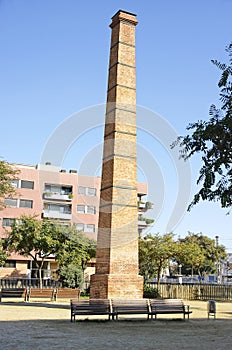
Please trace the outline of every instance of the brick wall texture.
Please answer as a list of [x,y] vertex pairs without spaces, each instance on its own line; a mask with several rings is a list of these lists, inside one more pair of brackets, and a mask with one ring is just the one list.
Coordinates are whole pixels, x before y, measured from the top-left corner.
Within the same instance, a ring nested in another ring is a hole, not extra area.
[[135,59],[135,27],[137,23],[136,16],[127,12],[119,11],[112,19],[111,27],[112,31],[109,70],[105,126],[100,205],[99,214],[97,250],[96,274],[91,277],[91,283],[90,298],[111,298],[115,297],[130,298],[141,298],[143,289],[143,278],[138,275],[138,232],[137,183],[136,142],[136,82]]

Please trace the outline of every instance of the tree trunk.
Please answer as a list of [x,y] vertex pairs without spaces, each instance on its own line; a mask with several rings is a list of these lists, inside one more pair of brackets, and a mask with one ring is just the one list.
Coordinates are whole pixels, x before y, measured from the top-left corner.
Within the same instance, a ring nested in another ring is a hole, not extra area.
[[39,286],[42,290],[43,287],[42,278],[42,269],[43,268],[39,267]]
[[157,274],[157,288],[159,287],[160,281],[160,277],[161,269],[162,268],[158,267]]
[[42,270],[44,263],[44,261],[43,258],[39,267],[39,285],[42,290],[43,287],[42,274]]

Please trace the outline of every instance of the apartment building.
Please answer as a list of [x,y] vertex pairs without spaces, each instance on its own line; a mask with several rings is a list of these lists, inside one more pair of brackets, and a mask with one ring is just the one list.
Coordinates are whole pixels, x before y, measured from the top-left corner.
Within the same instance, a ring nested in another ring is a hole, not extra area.
[[[16,189],[16,194],[11,198],[5,198],[4,202],[6,206],[0,213],[0,235],[3,239],[6,235],[6,230],[9,230],[14,220],[23,214],[28,215],[37,215],[39,219],[45,218],[65,223],[70,223],[76,225],[77,229],[83,232],[90,238],[97,240],[100,191],[101,178],[79,175],[76,170],[71,170],[67,171],[47,163],[35,166],[14,164],[13,167],[19,170],[18,178],[13,184]],[[9,276],[14,277],[21,275],[25,277],[30,273],[32,267],[30,259],[12,253],[4,267],[0,267],[0,277]],[[145,211],[145,202],[142,202],[142,198],[147,195],[147,183],[138,183],[138,201],[139,215]],[[147,226],[146,222],[139,220],[138,231],[139,236]],[[47,269],[51,271],[54,266],[54,259],[47,259]]]

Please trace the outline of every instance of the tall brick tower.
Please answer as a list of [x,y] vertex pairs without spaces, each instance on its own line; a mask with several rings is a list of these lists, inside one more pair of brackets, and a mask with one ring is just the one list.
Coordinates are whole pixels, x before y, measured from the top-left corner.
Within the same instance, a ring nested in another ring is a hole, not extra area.
[[90,293],[90,298],[142,298],[143,290],[143,277],[139,276],[138,259],[138,224],[137,191],[136,144],[136,82],[135,59],[135,27],[137,23],[136,15],[120,10],[112,18],[112,22],[110,26],[112,29],[108,84],[107,101],[105,124],[103,160],[98,234],[97,245],[96,270],[95,275],[91,276]]

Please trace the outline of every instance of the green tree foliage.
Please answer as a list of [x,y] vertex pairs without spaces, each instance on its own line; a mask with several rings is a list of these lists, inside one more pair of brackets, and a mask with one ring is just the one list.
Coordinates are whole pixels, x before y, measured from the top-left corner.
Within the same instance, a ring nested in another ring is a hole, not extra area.
[[74,263],[70,263],[69,265],[62,265],[59,270],[60,278],[64,287],[72,288],[81,287],[83,284],[83,273],[82,268],[78,265]]
[[84,272],[87,262],[90,258],[95,257],[96,253],[96,241],[92,240],[87,237],[81,232],[77,231],[74,226],[63,227],[63,234],[65,238],[56,255],[56,258],[59,264],[59,273],[61,281],[67,286],[72,287],[81,287],[83,282]]
[[45,259],[52,254],[56,254],[57,250],[58,250],[61,238],[59,229],[54,223],[47,221],[42,221],[38,220],[35,216],[30,216],[22,215],[18,220],[17,218],[12,226],[5,243],[5,248],[10,252],[16,252],[24,256],[32,258],[39,272],[40,286],[42,289],[42,271],[44,264]]
[[153,235],[149,234],[144,239],[140,239],[139,244],[139,258],[140,274],[144,276],[145,283],[146,282],[153,277],[157,277],[157,284],[161,283],[160,282],[160,277],[162,270],[168,266],[169,260],[175,257],[177,245],[175,243],[173,234],[166,234],[162,235],[158,234]]
[[184,240],[180,240],[178,246],[177,263],[182,265],[182,273],[188,275],[190,274],[193,275],[195,271],[199,272],[199,267],[204,266],[205,258],[204,253],[196,242],[192,241],[185,241],[185,238]]
[[[10,252],[16,252],[24,256],[31,257],[33,260],[39,272],[40,286],[42,288],[42,270],[44,265],[45,259],[52,255],[56,260],[59,263],[61,279],[67,281],[64,283],[68,284],[68,276],[63,274],[70,270],[70,285],[73,286],[74,280],[79,284],[83,280],[79,278],[79,271],[82,271],[82,275],[87,262],[91,257],[95,256],[95,252],[96,246],[95,241],[89,239],[83,234],[79,232],[72,226],[66,226],[47,220],[40,221],[34,216],[30,216],[22,215],[12,226],[10,232],[7,232],[8,237],[5,243],[5,248]],[[74,270],[76,271],[74,275]]]
[[179,253],[178,255],[179,261],[182,265],[182,271],[186,274],[192,274],[197,273],[200,277],[204,274],[215,273],[216,263],[219,260],[225,259],[226,255],[225,246],[221,245],[216,246],[215,240],[210,238],[206,236],[201,233],[196,234],[189,232],[187,236],[183,239],[179,239]]
[[175,241],[173,234],[166,234],[162,235],[158,234],[153,235],[149,234],[144,239],[140,239],[139,244],[139,258],[140,274],[144,276],[145,283],[154,277],[157,277],[157,284],[159,285],[160,281],[160,277],[162,270],[171,265],[182,265],[182,273],[189,275],[197,274],[200,276],[211,273],[215,273],[216,267],[216,262],[226,258],[226,251],[224,245],[216,245],[214,240],[200,233],[195,234],[190,232],[185,238],[180,238]]
[[219,110],[215,105],[211,105],[209,112],[210,118],[207,122],[200,120],[187,126],[189,133],[186,137],[181,136],[173,143],[172,147],[179,145],[181,148],[181,157],[186,160],[198,153],[201,154],[201,159],[203,164],[199,171],[199,176],[196,184],[201,186],[200,190],[196,193],[188,209],[189,211],[193,205],[197,204],[200,200],[219,201],[222,208],[231,208],[232,204],[232,42],[226,49],[229,56],[229,64],[220,63],[216,60],[212,60],[213,64],[222,71],[221,77],[218,84],[220,91],[220,98],[222,105]]
[[[12,166],[8,163],[4,161],[0,161],[0,198],[9,197],[10,197],[15,193],[15,189],[12,185],[12,181],[18,178],[16,176],[18,172],[18,171],[12,168]],[[4,204],[2,200],[0,200],[0,208],[1,210],[4,206]]]
[[8,255],[3,248],[1,239],[0,242],[0,266],[3,266],[5,262],[7,259]]

